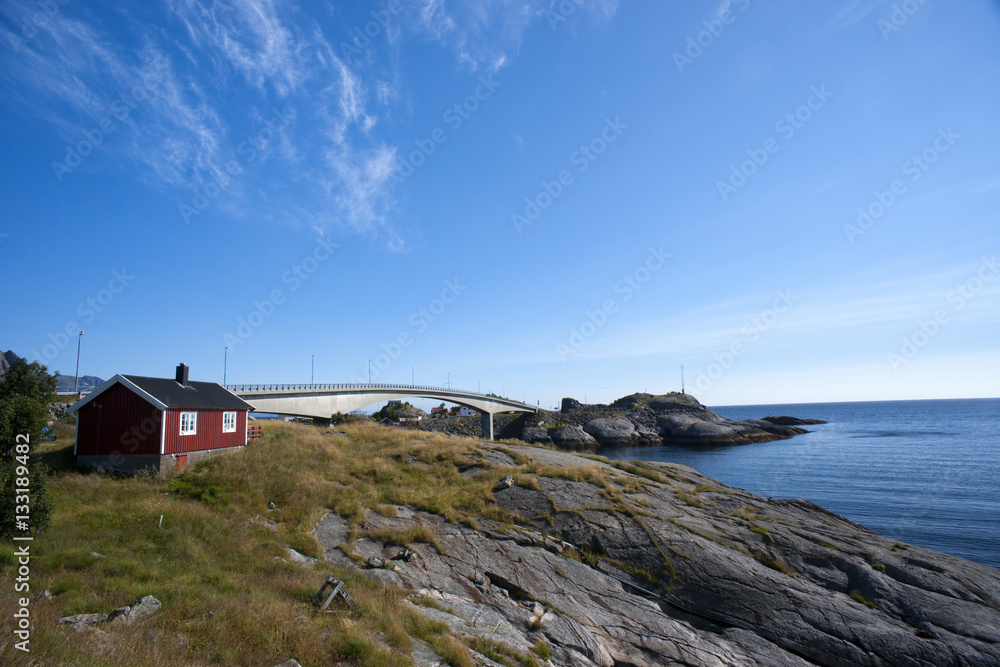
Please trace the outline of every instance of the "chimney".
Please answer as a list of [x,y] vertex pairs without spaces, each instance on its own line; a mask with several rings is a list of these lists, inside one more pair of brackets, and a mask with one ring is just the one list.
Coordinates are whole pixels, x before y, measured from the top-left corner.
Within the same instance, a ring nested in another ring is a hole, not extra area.
[[189,384],[189,368],[184,364],[182,363],[177,366],[176,371],[175,380],[180,384],[185,386]]

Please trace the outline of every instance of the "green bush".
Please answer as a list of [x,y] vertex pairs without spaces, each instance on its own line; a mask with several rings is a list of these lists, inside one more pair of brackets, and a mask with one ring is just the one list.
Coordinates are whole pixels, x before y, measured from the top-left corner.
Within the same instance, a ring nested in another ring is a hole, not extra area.
[[[48,525],[51,514],[51,504],[46,488],[48,470],[35,452],[36,446],[41,440],[48,416],[48,404],[55,394],[56,379],[47,373],[46,367],[35,362],[29,363],[21,361],[10,368],[0,379],[0,536],[33,533],[43,530]],[[17,492],[25,487],[29,490],[27,494]],[[22,523],[17,516],[28,517]]]

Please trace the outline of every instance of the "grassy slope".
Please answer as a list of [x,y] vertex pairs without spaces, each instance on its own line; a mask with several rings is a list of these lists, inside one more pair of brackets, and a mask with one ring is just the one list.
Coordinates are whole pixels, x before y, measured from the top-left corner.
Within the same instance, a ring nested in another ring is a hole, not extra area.
[[[72,464],[72,433],[63,428],[58,441],[39,450],[53,470],[49,485],[55,508],[51,529],[32,543],[31,593],[49,590],[55,599],[31,603],[34,624],[30,657],[14,649],[8,633],[0,639],[0,663],[130,665],[213,664],[274,665],[293,657],[304,665],[329,664],[332,659],[367,665],[410,664],[411,636],[425,640],[454,665],[471,665],[469,649],[443,625],[432,623],[400,603],[405,592],[381,589],[363,576],[322,565],[309,569],[279,559],[286,545],[318,558],[320,548],[310,531],[328,507],[357,523],[366,508],[392,513],[392,505],[408,504],[473,526],[477,515],[505,519],[492,504],[490,491],[506,470],[490,470],[473,478],[460,477],[455,465],[476,447],[475,441],[363,424],[346,426],[347,438],[306,425],[265,423],[263,440],[234,455],[214,458],[173,477],[122,477],[78,470]],[[60,617],[80,613],[106,613],[144,595],[153,595],[164,604],[161,613],[133,628],[103,627],[100,632],[77,633],[55,624]],[[360,611],[353,613],[318,614],[310,602],[310,595],[331,575],[344,580]],[[13,545],[0,545],[0,614],[9,619],[15,608]],[[275,532],[260,524],[269,519],[279,522]]]

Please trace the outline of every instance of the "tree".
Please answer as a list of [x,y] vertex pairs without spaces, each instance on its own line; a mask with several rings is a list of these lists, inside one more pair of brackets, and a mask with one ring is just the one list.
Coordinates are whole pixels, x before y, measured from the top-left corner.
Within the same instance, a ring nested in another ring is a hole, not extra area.
[[56,393],[57,381],[55,377],[47,372],[47,367],[36,362],[26,362],[21,360],[10,367],[0,380],[0,400],[10,398],[14,396],[22,396],[40,401],[44,406],[52,401]]
[[[51,514],[51,505],[46,489],[47,469],[35,454],[36,444],[41,441],[42,433],[48,418],[48,404],[55,395],[56,378],[48,373],[46,367],[36,362],[29,363],[22,361],[9,368],[0,380],[0,535],[25,534],[28,529],[34,532],[46,528]],[[18,523],[18,516],[28,516],[23,525]],[[29,488],[28,494],[18,494],[17,489]]]

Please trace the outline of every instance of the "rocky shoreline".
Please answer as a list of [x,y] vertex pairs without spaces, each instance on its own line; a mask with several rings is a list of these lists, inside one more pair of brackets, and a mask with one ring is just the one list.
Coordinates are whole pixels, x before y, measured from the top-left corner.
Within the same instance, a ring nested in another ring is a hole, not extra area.
[[542,411],[534,415],[523,415],[500,430],[500,437],[521,440],[528,443],[550,445],[567,450],[592,450],[602,447],[656,446],[666,444],[688,446],[740,445],[788,438],[808,431],[800,426],[826,423],[818,420],[781,416],[735,421],[722,416],[704,406],[689,394],[674,392],[660,396],[638,393],[621,398],[609,405],[585,405],[572,398],[564,398],[559,412]]
[[[518,518],[513,524],[486,518],[455,525],[433,514],[398,505],[393,512],[366,512],[359,531],[372,537],[351,538],[346,520],[331,511],[314,530],[328,562],[364,570],[373,580],[410,591],[407,602],[430,618],[485,643],[524,652],[544,644],[550,665],[611,667],[615,665],[1000,665],[1000,570],[891,540],[806,501],[766,499],[722,484],[682,465],[609,462],[537,447],[481,443],[456,474],[499,480],[492,494],[498,508]],[[415,661],[422,665],[436,664],[433,653]]]

